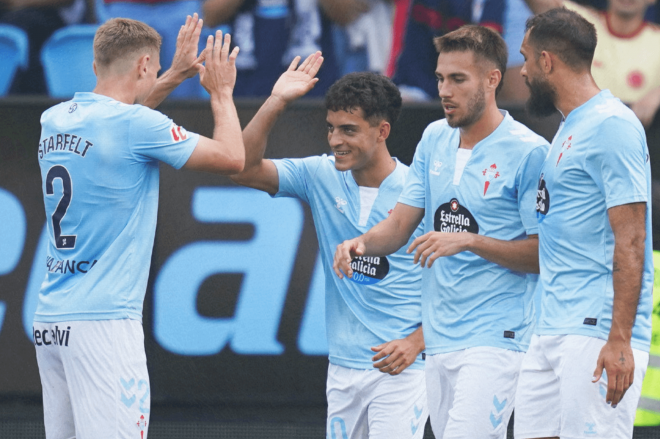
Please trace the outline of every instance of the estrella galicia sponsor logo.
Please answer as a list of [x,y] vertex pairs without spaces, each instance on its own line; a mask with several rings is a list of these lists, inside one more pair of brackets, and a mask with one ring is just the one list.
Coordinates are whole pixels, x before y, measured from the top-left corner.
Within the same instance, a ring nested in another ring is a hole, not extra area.
[[435,231],[448,233],[467,232],[479,234],[479,227],[477,222],[472,214],[454,198],[449,203],[445,203],[439,206],[434,215],[434,227]]
[[68,346],[71,327],[69,326],[65,329],[60,330],[59,326],[55,325],[54,329],[43,329],[33,328],[33,339],[35,346],[47,346],[52,345],[69,347]]
[[351,268],[353,271],[353,275],[350,279],[354,282],[359,284],[368,285],[374,284],[385,278],[389,272],[390,268],[388,258],[384,257],[355,257],[351,263]]
[[537,200],[536,204],[537,216],[541,221],[544,218],[540,215],[546,216],[548,212],[550,207],[550,196],[546,186],[546,183],[544,179],[544,174],[542,173],[540,177],[537,192]]

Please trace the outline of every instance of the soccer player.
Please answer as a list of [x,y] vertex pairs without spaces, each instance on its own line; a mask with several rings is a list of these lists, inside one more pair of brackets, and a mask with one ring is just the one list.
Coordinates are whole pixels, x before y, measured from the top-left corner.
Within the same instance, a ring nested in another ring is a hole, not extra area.
[[538,290],[541,306],[535,331],[521,369],[516,399],[515,438],[578,437],[619,438],[632,437],[635,412],[647,363],[650,344],[653,277],[650,212],[651,205],[649,156],[643,127],[634,114],[607,90],[600,91],[590,73],[596,42],[595,27],[577,13],[562,8],[551,10],[528,20],[526,34],[521,49],[526,61],[521,71],[532,93],[527,107],[534,114],[545,116],[559,110],[564,118],[541,170],[537,199],[540,276]]
[[536,278],[538,267],[537,224],[534,209],[539,168],[547,151],[547,142],[498,108],[495,99],[506,67],[507,49],[503,40],[495,31],[470,24],[436,39],[438,88],[446,118],[432,123],[425,131],[416,151],[404,189],[392,214],[365,234],[339,245],[333,262],[338,277],[355,277],[357,273],[349,264],[352,258],[391,254],[403,246],[423,218],[426,233],[406,248],[423,268],[422,303],[422,318],[426,348],[426,376],[431,424],[436,438],[504,438],[513,406],[519,366],[529,342],[533,320],[533,294]]
[[329,345],[327,438],[422,438],[428,416],[422,353],[424,348],[421,320],[421,270],[412,265],[412,256],[402,251],[386,257],[382,255],[366,258],[357,258],[352,262],[357,274],[350,280],[341,280],[332,275],[332,260],[335,247],[344,240],[357,236],[386,217],[395,206],[409,168],[390,156],[386,143],[392,124],[398,119],[402,103],[399,91],[387,77],[372,73],[352,73],[333,83],[326,95],[328,138],[331,154],[297,159],[269,160],[263,158],[269,131],[287,105],[310,90],[318,80],[315,76],[323,60],[317,52],[299,66],[297,57],[276,83],[270,96],[243,132],[247,158],[244,171],[231,177],[237,183],[262,190],[277,197],[295,197],[309,204],[313,213],[325,274],[327,336]]
[[[159,184],[159,161],[167,163],[174,167],[228,174],[242,171],[245,154],[238,117],[232,99],[237,48],[229,55],[230,35],[210,37],[202,57],[196,55],[202,22],[190,16],[180,30],[177,53],[172,68],[158,80],[160,37],[154,30],[141,22],[125,19],[112,19],[99,28],[94,39],[94,68],[98,81],[93,93],[76,93],[73,99],[46,110],[41,117],[42,131],[38,153],[42,176],[49,240],[46,260],[47,274],[40,291],[33,331],[42,386],[46,436],[50,439],[146,438],[149,420],[150,392],[141,320],[156,225]],[[213,139],[186,131],[164,115],[139,104],[150,102],[153,106],[186,77],[199,73],[202,84],[210,94],[215,126]]]

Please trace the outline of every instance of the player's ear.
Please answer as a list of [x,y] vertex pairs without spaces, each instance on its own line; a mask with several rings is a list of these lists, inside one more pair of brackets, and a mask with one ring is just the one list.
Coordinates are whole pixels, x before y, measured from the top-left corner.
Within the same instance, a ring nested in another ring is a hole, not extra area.
[[495,91],[502,80],[502,74],[500,70],[498,69],[493,69],[488,72],[487,77],[487,87],[494,92],[496,92]]
[[551,72],[553,67],[554,59],[552,54],[546,51],[542,51],[538,59],[539,66],[544,73],[547,74]]
[[137,62],[138,76],[142,77],[146,76],[149,62],[150,58],[150,54],[145,54],[138,58]]
[[391,126],[389,122],[385,120],[382,120],[379,125],[379,134],[378,141],[385,141],[389,136],[391,130]]

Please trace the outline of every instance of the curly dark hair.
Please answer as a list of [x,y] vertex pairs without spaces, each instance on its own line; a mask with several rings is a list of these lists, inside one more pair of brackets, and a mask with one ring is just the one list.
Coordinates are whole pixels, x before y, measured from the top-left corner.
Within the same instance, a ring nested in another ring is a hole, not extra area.
[[393,125],[398,119],[401,112],[402,102],[401,94],[396,86],[390,79],[383,75],[370,72],[354,72],[346,75],[335,82],[328,90],[325,97],[326,109],[332,111],[342,111],[351,112],[358,108],[363,110],[365,120],[369,122],[371,126],[376,126],[380,121],[385,120]]

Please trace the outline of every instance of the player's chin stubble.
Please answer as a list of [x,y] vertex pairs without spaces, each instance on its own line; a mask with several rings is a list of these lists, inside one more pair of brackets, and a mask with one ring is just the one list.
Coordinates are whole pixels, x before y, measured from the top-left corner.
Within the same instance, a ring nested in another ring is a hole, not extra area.
[[532,81],[526,80],[526,84],[530,91],[530,96],[526,103],[526,110],[531,115],[538,118],[550,116],[557,111],[555,104],[557,97],[556,89],[547,80],[542,80],[532,79]]
[[467,105],[467,113],[462,119],[447,117],[447,122],[450,127],[455,128],[470,126],[480,119],[484,112],[486,104],[485,97],[485,91],[483,88],[479,88],[473,97],[472,96]]

